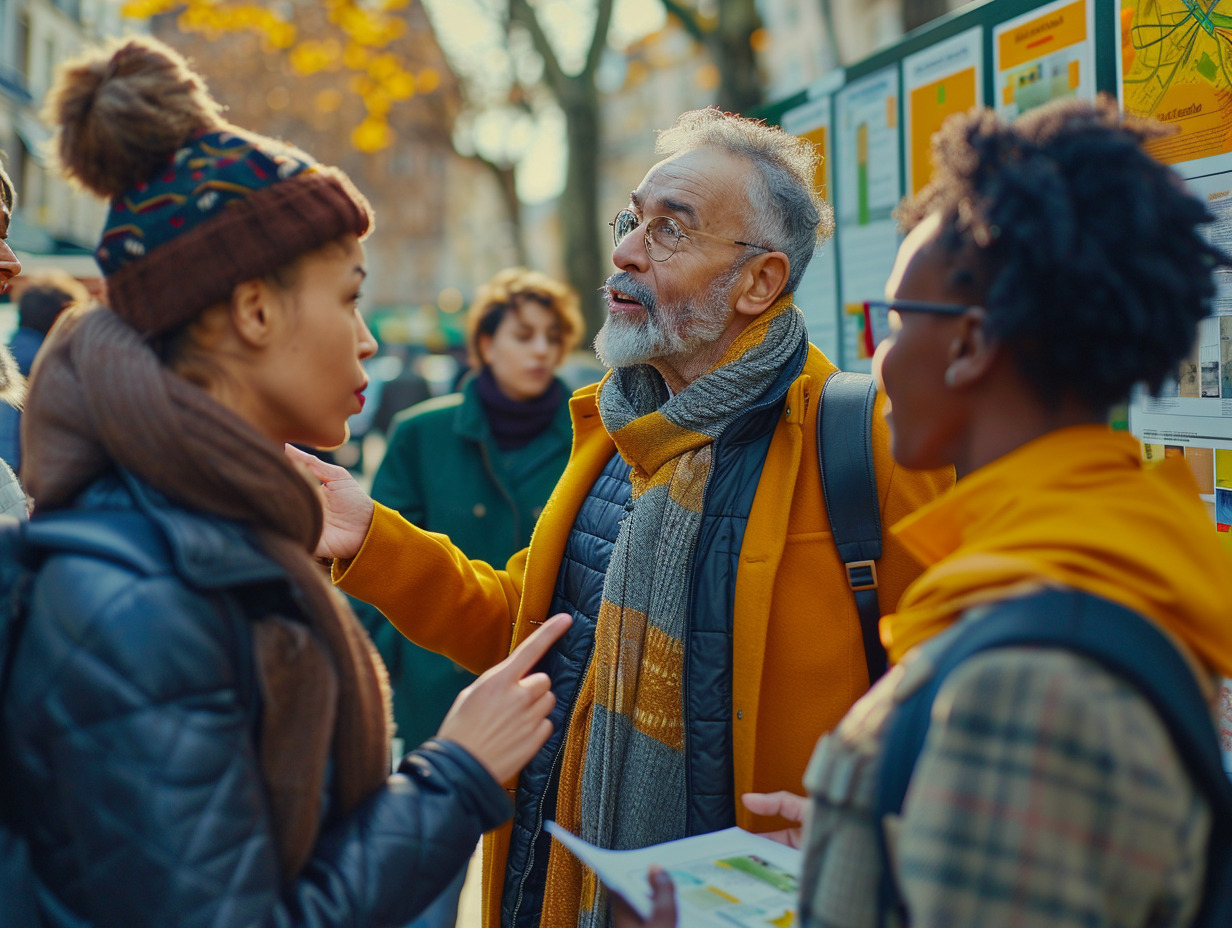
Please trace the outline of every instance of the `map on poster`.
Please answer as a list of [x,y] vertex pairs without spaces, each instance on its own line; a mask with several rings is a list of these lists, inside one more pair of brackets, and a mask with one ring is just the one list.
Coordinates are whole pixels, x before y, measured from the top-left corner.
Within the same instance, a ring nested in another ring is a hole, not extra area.
[[950,114],[965,112],[983,101],[983,29],[975,27],[906,58],[903,65],[907,192],[912,196],[926,185],[932,174],[930,155],[932,136]]
[[554,822],[545,823],[548,831],[592,870],[609,889],[623,896],[644,919],[650,915],[651,905],[647,875],[650,865],[657,864],[669,873],[675,885],[679,927],[684,928],[795,928],[801,851],[735,827],[636,850],[615,851],[601,849],[577,837]]
[[1176,134],[1152,143],[1151,150],[1164,163],[1175,164],[1232,154],[1232,7],[1227,0],[1121,0],[1118,56],[1121,106],[1131,114],[1153,117],[1177,128]]
[[899,239],[893,213],[902,195],[900,180],[900,137],[898,121],[898,65],[891,66],[847,85],[837,94],[835,112],[838,173],[836,188],[837,222],[840,240],[839,279],[842,304],[841,321],[842,369],[868,372],[872,366],[865,347],[863,301],[881,298],[895,258]]
[[998,25],[993,30],[995,104],[998,114],[1007,119],[1012,119],[1037,106],[1052,100],[1073,97],[1093,100],[1097,91],[1094,58],[1094,0],[1060,0]]
[[[831,239],[818,247],[796,289],[795,302],[804,315],[810,341],[832,360],[838,362],[840,346],[838,318],[837,271],[834,243]],[[781,122],[783,130],[812,142],[821,157],[815,180],[816,187],[823,199],[832,204],[832,170],[831,95],[823,94],[803,105],[785,113]]]

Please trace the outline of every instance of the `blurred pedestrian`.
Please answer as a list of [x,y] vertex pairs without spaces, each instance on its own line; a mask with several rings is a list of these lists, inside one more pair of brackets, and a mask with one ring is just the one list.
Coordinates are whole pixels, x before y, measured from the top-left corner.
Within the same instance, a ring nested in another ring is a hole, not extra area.
[[[75,305],[85,305],[89,300],[89,294],[85,286],[63,271],[49,271],[41,274],[24,276],[18,304],[18,326],[9,343],[10,350],[23,377],[29,377],[34,360],[50,328],[63,311]],[[20,432],[21,412],[19,407],[5,404],[0,406],[0,456],[15,470],[19,470],[21,461]]]
[[[13,355],[8,349],[0,346],[0,435],[4,435],[5,426],[13,429],[11,446],[0,454],[0,515],[25,518],[28,508],[26,495],[15,473],[17,464],[9,462],[8,456],[13,454],[16,448],[15,420],[24,400],[26,387],[24,374]],[[0,162],[0,295],[8,290],[14,277],[19,276],[23,267],[7,242],[8,231],[16,201],[15,190],[2,162]]]
[[176,52],[149,38],[135,38],[64,66],[48,99],[64,173],[112,204],[96,256],[108,282],[108,306],[76,312],[55,327],[39,359],[26,415],[26,467],[37,502],[34,520],[66,515],[93,528],[90,554],[51,554],[38,568],[7,682],[0,735],[5,812],[29,847],[32,892],[55,922],[115,928],[175,925],[401,925],[416,915],[468,858],[480,834],[510,815],[502,785],[548,737],[553,699],[543,674],[524,675],[569,621],[551,620],[533,642],[463,693],[434,739],[410,754],[390,778],[388,698],[383,667],[357,621],[310,555],[323,530],[319,491],[284,457],[285,442],[327,447],[340,441],[366,384],[362,363],[377,347],[356,307],[366,270],[360,240],[371,228],[370,206],[342,172],[316,163],[299,150],[224,123],[219,106]]
[[[534,525],[568,460],[572,434],[568,411],[568,392],[553,374],[584,333],[576,292],[547,275],[523,268],[509,268],[499,272],[478,291],[467,318],[469,364],[474,375],[460,392],[424,402],[396,418],[386,453],[373,481],[372,496],[424,530],[446,534],[470,558],[500,564],[529,543]],[[398,735],[414,745],[435,731],[458,692],[475,677],[448,658],[411,643],[374,607],[356,600],[356,609],[389,666]],[[464,871],[421,921],[426,926],[452,925]]]

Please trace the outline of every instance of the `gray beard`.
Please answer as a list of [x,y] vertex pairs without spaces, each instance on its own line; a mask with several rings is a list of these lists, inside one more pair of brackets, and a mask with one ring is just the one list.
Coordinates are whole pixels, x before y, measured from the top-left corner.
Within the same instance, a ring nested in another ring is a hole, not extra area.
[[593,347],[601,363],[608,368],[628,367],[657,360],[688,356],[718,340],[726,330],[732,313],[729,302],[730,294],[742,271],[741,264],[715,278],[700,299],[667,304],[643,303],[646,313],[645,319],[639,320],[610,315],[596,336]]

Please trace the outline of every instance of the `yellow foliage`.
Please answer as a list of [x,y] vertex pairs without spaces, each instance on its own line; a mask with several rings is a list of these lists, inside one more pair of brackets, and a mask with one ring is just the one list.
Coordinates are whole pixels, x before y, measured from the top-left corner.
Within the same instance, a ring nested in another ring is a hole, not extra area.
[[386,87],[391,98],[398,101],[410,99],[416,93],[416,84],[415,77],[408,72],[401,70],[386,82]]
[[365,153],[373,153],[387,147],[392,141],[393,134],[388,124],[384,119],[368,117],[353,131],[351,136],[352,144],[358,151]]
[[359,71],[366,71],[370,53],[362,45],[352,42],[347,45],[343,54],[343,61],[345,66],[349,69]]
[[429,68],[425,68],[420,71],[416,78],[416,88],[418,92],[426,94],[432,93],[440,85],[440,75],[435,69]]
[[[266,51],[284,54],[292,72],[302,76],[343,68],[355,72],[348,82],[349,89],[362,98],[367,113],[362,123],[353,130],[351,140],[357,150],[368,153],[387,147],[394,138],[387,117],[393,103],[410,99],[417,93],[431,93],[441,85],[441,75],[433,68],[423,68],[412,74],[398,54],[382,50],[407,33],[407,21],[394,14],[409,7],[410,0],[378,0],[374,4],[358,0],[322,0],[329,21],[337,27],[339,37],[322,40],[302,38],[293,22],[262,3],[225,0],[124,0],[121,12],[127,18],[144,19],[178,10],[177,25],[180,31],[200,33],[213,41],[234,32],[247,31],[258,34]],[[316,94],[313,107],[320,113],[336,112],[342,105],[342,92],[328,88]],[[288,104],[290,92],[278,87],[267,101],[274,109]]]

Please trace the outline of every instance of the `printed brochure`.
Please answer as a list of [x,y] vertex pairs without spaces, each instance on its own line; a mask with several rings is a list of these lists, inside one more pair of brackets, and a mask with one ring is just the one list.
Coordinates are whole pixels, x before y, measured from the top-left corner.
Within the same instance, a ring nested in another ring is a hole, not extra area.
[[623,896],[644,918],[650,914],[651,904],[647,873],[651,864],[657,864],[669,873],[675,885],[680,928],[795,928],[801,851],[735,827],[636,850],[613,851],[595,847],[551,821],[545,825],[550,833],[596,873],[600,880],[611,890]]

